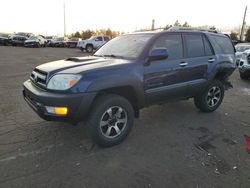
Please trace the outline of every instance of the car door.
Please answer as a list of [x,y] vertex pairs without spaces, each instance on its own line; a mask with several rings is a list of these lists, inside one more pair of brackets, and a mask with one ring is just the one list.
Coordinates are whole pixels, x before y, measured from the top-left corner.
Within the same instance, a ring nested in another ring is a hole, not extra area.
[[183,68],[182,79],[183,77],[183,82],[186,82],[188,86],[188,94],[189,96],[193,96],[203,88],[207,82],[207,74],[208,68],[210,63],[213,63],[216,59],[213,52],[210,44],[204,34],[198,33],[184,33],[183,36],[184,43],[184,47],[185,65]]
[[103,43],[103,37],[101,36],[99,36],[95,38],[94,48],[96,48],[100,47]]
[[173,34],[165,34],[156,39],[152,46],[151,50],[155,48],[167,48],[168,53],[169,55],[167,59],[163,60],[158,60],[150,62],[149,66],[144,66],[144,86],[146,98],[148,104],[161,103],[161,102],[173,100],[185,97],[187,93],[187,88],[186,83],[182,83],[182,64],[185,60],[183,57],[183,45],[182,38],[181,34],[177,33]]

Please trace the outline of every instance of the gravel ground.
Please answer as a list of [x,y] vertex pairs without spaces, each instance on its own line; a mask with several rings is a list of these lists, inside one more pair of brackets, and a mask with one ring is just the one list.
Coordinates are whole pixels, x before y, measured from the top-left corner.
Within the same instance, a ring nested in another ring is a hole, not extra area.
[[76,126],[64,123],[52,122],[47,122],[39,118],[28,106],[22,98],[22,84],[29,76],[34,67],[42,63],[72,56],[84,56],[78,49],[42,48],[0,47],[0,129],[0,187],[33,187],[44,187],[48,188],[65,187],[91,187],[126,187],[132,187],[205,188],[218,188],[225,187],[246,188],[250,187],[250,156],[246,152],[244,134],[250,135],[250,81],[241,81],[237,70],[231,78],[234,88],[226,92],[223,104],[218,110],[212,113],[201,113],[195,107],[192,100],[184,101],[157,106],[153,106],[142,110],[140,118],[136,120],[133,130],[123,143],[115,147],[103,149],[92,143],[83,124]]

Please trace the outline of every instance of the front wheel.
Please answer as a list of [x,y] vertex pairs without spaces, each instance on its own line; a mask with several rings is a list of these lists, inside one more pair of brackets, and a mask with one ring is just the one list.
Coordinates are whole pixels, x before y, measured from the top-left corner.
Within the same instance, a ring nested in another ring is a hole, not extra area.
[[212,112],[216,110],[220,105],[224,97],[224,92],[225,90],[223,84],[218,80],[214,80],[203,92],[195,97],[194,98],[194,102],[197,108],[204,112]]
[[88,45],[86,46],[86,50],[88,53],[92,53],[93,51],[93,46],[92,45]]
[[122,97],[117,95],[110,94],[108,95],[102,96],[97,99],[87,121],[90,134],[94,142],[101,146],[106,147],[110,147],[120,143],[124,140],[130,131],[133,125],[134,119],[134,111],[132,106],[130,102],[126,99]]

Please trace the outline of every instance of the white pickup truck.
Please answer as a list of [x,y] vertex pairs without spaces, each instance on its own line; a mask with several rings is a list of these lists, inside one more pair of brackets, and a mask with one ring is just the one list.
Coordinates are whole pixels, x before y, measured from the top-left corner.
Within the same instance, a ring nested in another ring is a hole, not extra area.
[[92,36],[92,37],[86,40],[79,41],[77,45],[77,46],[81,51],[85,50],[89,53],[92,53],[93,51],[93,50],[98,48],[104,44],[111,39],[110,38],[109,36]]

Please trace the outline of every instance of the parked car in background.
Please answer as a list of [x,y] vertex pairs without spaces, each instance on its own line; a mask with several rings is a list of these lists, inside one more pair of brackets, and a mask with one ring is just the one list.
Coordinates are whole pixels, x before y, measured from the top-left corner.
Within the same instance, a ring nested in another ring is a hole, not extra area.
[[49,42],[56,39],[56,37],[54,36],[46,36],[45,39],[47,40],[47,44],[51,43]]
[[1,33],[0,34],[0,45],[4,45],[5,46],[10,44],[10,39],[9,34]]
[[14,35],[23,36],[27,38],[28,38],[32,36],[34,36],[34,34],[32,33],[23,32],[19,32]]
[[239,44],[235,45],[236,53],[236,62],[237,66],[239,66],[240,60],[242,56],[242,55],[244,52],[245,51],[249,49],[250,49],[250,43],[237,43]]
[[250,47],[249,49],[244,51],[241,56],[241,59],[240,59],[238,67],[241,79],[242,79],[246,80],[250,78]]
[[39,47],[37,48],[42,47],[46,47],[47,40],[43,37],[41,36],[33,36],[29,37],[24,43],[24,46],[27,47]]
[[50,38],[52,39],[47,39],[47,47],[54,47],[56,39],[57,38]]
[[233,45],[236,45],[241,42],[238,40],[232,40]]
[[10,42],[12,46],[24,46],[24,42],[28,39],[28,37],[20,35],[13,35],[12,37],[11,35]]
[[92,36],[92,37],[86,40],[79,41],[77,45],[78,48],[82,51],[86,50],[88,53],[92,53],[93,51],[94,50],[98,48],[110,40],[110,37],[108,36]]
[[52,42],[51,45],[53,47],[67,47],[68,38],[66,37],[61,37],[57,38],[54,40],[50,42]]
[[67,42],[67,47],[74,48],[76,48],[78,43],[79,42],[83,39],[77,38],[70,38]]

